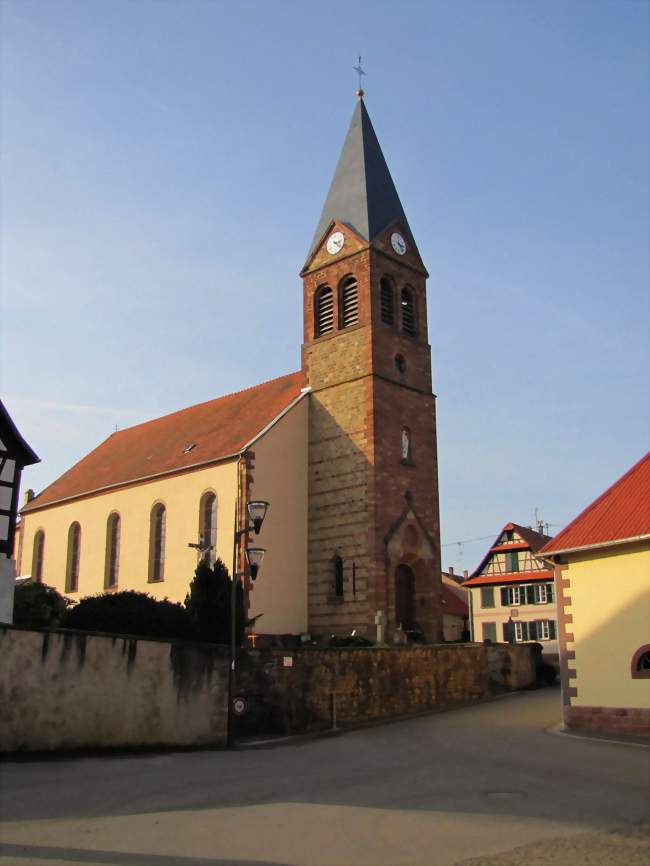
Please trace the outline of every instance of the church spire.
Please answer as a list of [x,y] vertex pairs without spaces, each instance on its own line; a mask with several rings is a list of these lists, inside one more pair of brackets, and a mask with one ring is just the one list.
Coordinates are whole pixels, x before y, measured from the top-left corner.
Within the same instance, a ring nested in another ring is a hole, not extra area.
[[393,222],[399,221],[408,239],[414,243],[401,203],[363,100],[363,90],[359,88],[357,102],[322,213],[310,249],[311,254],[332,220],[336,219],[348,225],[370,243]]

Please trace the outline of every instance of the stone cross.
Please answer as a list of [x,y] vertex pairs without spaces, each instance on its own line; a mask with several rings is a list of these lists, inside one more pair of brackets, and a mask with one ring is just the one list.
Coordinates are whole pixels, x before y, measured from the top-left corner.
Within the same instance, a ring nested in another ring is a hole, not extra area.
[[382,610],[378,610],[375,616],[374,621],[376,625],[377,629],[376,635],[377,643],[384,643],[384,627],[386,623],[386,619],[385,614]]

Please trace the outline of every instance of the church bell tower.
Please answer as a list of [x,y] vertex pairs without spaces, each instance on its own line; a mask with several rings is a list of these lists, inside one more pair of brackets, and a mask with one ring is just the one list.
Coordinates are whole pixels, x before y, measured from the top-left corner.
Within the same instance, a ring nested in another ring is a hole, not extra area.
[[375,639],[377,623],[384,626],[385,639],[391,640],[396,629],[421,631],[428,642],[442,640],[438,487],[435,409],[427,328],[426,272],[364,103],[361,90],[305,266],[301,272],[304,289],[304,339],[301,362],[310,386],[308,587],[310,631],[318,634],[359,632]]

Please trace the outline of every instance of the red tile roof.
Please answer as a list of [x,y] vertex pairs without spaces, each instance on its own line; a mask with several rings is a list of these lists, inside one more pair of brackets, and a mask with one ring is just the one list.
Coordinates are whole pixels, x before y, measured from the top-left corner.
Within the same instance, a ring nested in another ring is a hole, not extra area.
[[563,551],[600,546],[643,537],[650,537],[650,451],[629,470],[552,539],[540,552],[544,554],[552,554]]
[[492,584],[493,585],[519,583],[530,583],[537,580],[545,580],[552,579],[554,575],[553,570],[536,570],[524,572],[513,572],[497,574],[484,574],[473,577],[463,583],[463,587]]
[[36,497],[21,510],[25,513],[67,499],[82,496],[108,487],[119,486],[142,479],[174,472],[217,461],[237,453],[299,397],[306,384],[304,372],[296,372],[254,387],[187,408],[159,418],[114,433]]
[[442,583],[442,591],[443,613],[464,617],[468,616],[468,603],[463,601],[456,593],[453,588]]

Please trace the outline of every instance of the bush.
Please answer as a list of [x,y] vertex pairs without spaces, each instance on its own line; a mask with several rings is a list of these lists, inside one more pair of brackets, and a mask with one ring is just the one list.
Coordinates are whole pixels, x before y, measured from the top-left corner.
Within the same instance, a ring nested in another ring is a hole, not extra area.
[[[221,560],[217,559],[212,567],[202,561],[197,568],[185,600],[185,609],[194,626],[197,637],[201,641],[224,644],[230,644],[231,638],[230,626],[231,614],[231,582],[228,570]],[[243,588],[238,581],[236,604],[236,645],[241,646],[245,629]]]
[[17,625],[29,628],[53,628],[58,626],[67,608],[72,602],[60,594],[57,590],[42,583],[29,581],[16,586],[14,597],[13,622]]
[[196,639],[196,631],[191,619],[182,606],[166,599],[158,600],[147,594],[133,591],[124,591],[83,598],[77,605],[67,611],[61,621],[61,625],[66,628],[148,637],[188,640]]
[[342,648],[347,647],[367,647],[374,646],[374,642],[371,640],[361,635],[333,635],[328,642],[329,647],[338,647]]

